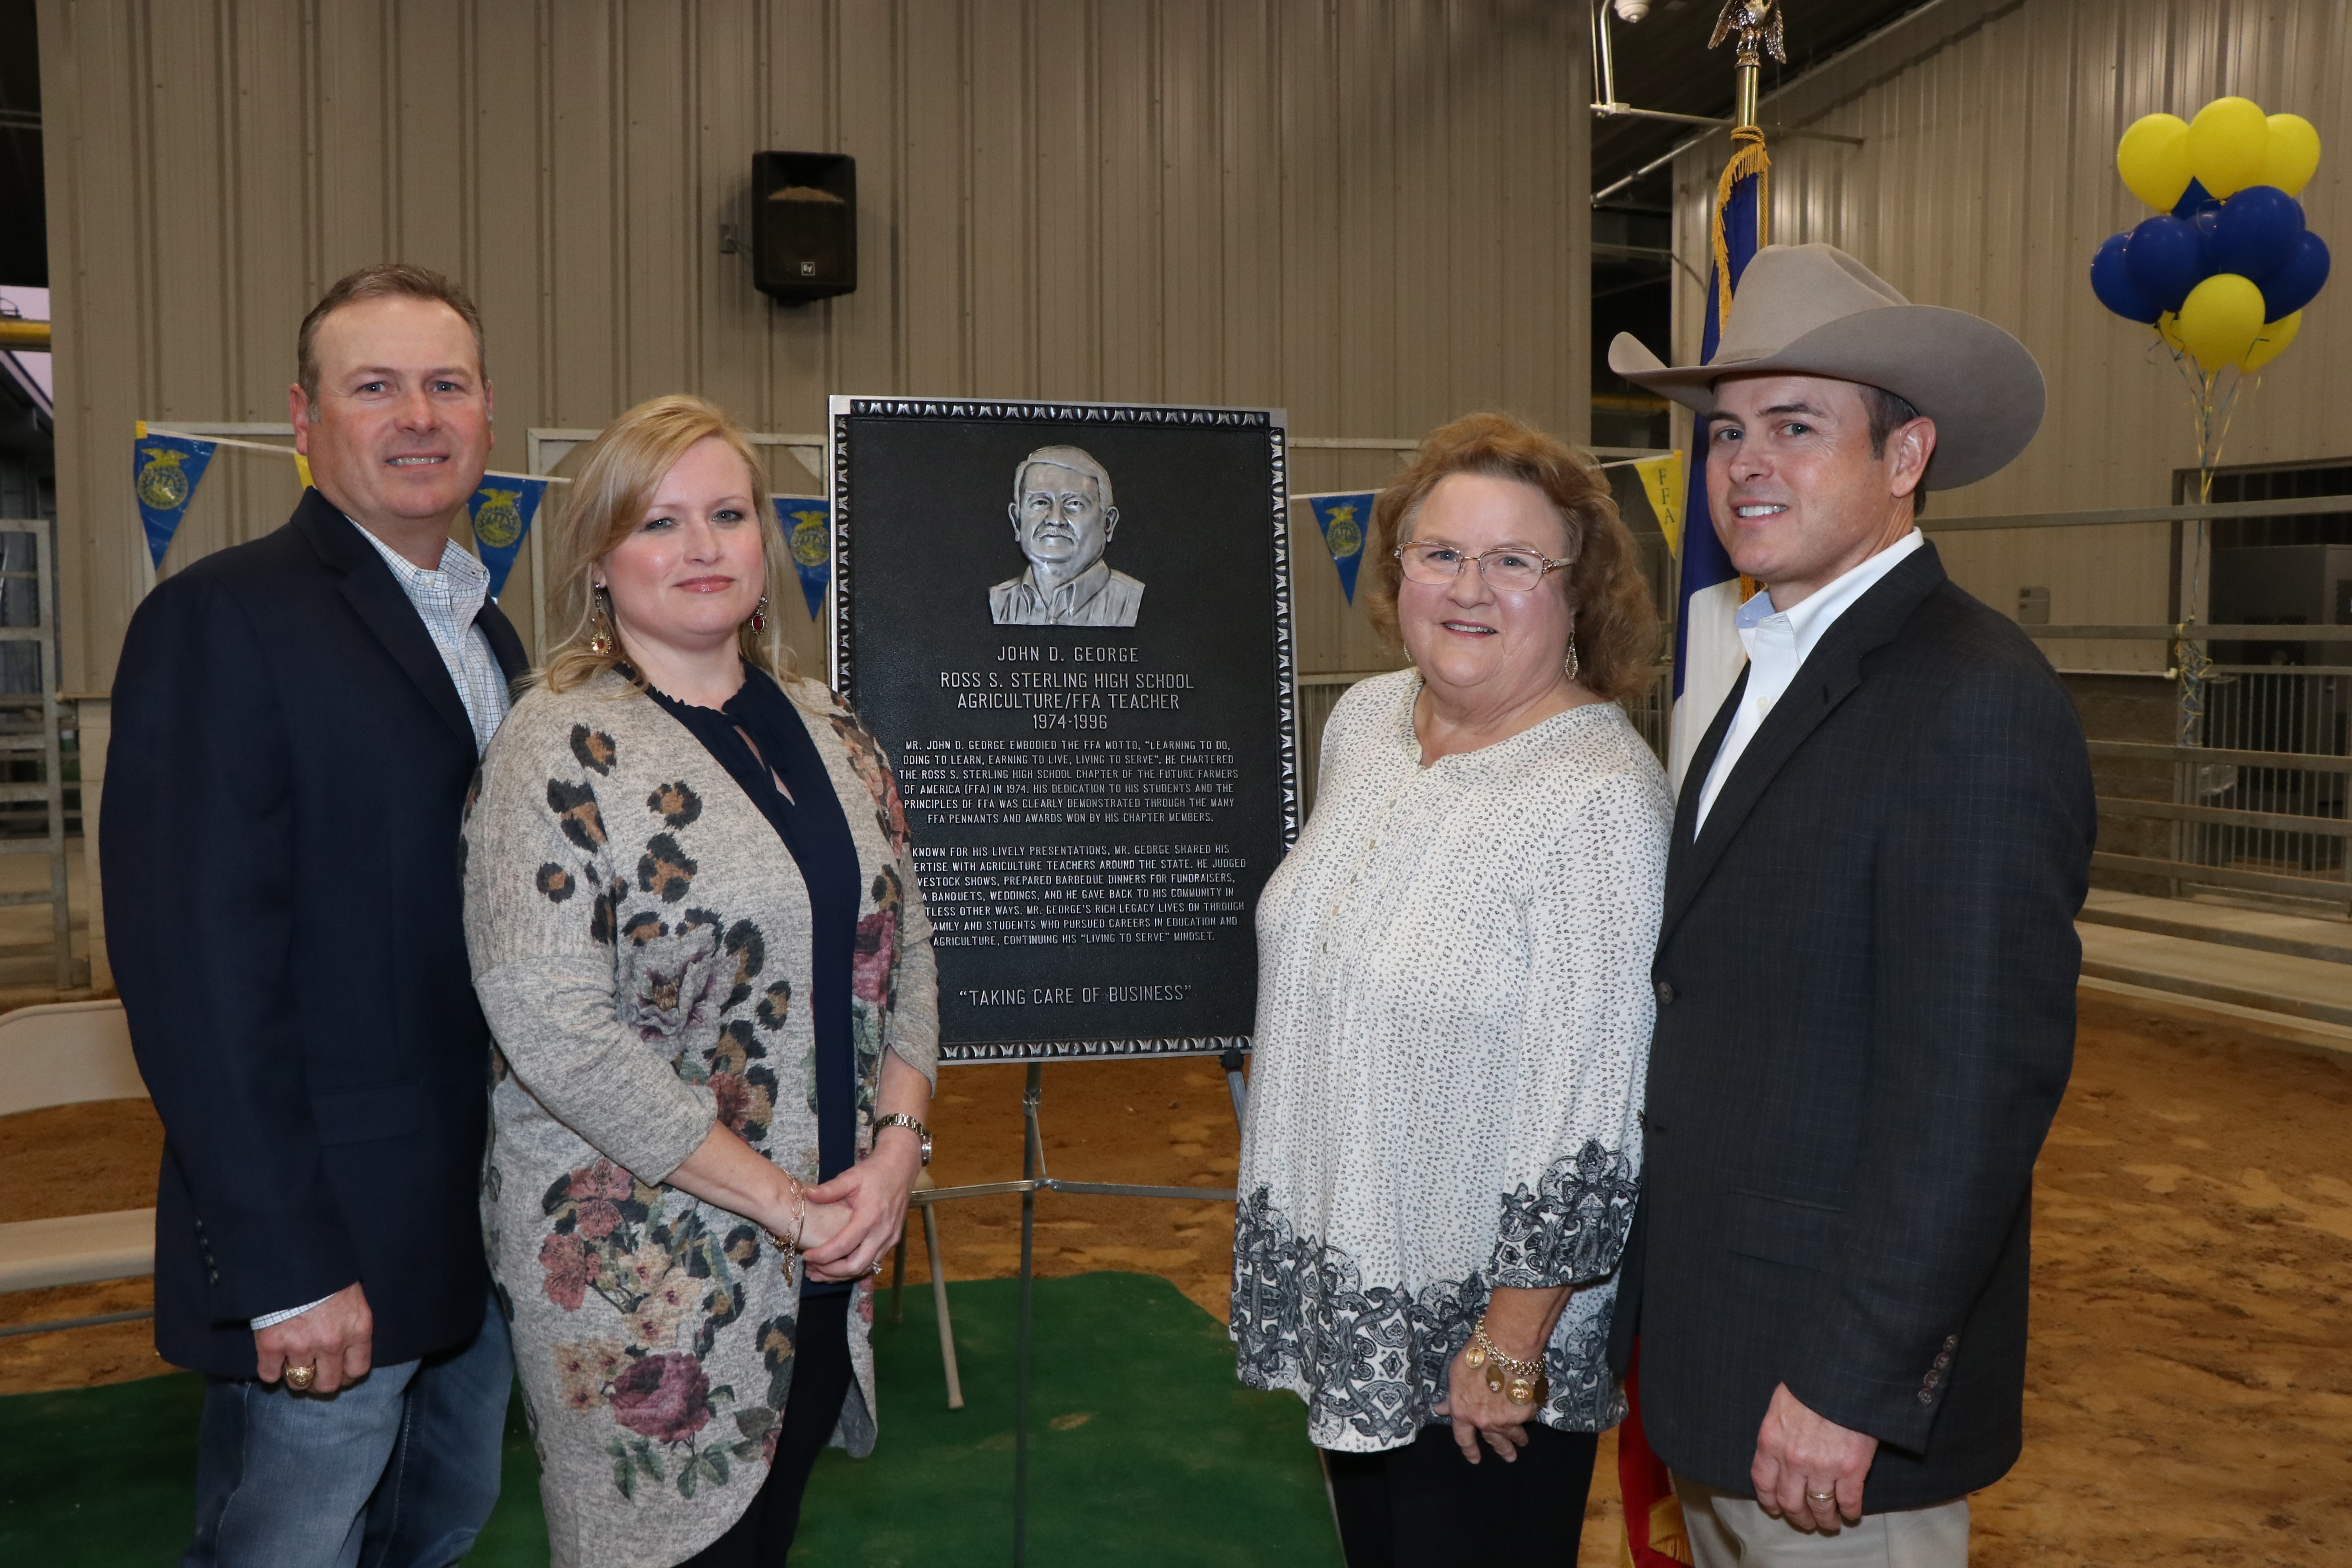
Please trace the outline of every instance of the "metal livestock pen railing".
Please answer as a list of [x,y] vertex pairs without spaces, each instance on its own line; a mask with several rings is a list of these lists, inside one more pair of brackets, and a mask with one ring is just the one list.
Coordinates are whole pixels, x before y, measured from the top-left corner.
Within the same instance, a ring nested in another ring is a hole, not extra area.
[[[2177,697],[2195,710],[2169,744],[2094,736],[2089,746],[2095,763],[2158,764],[2154,770],[2105,767],[2098,804],[2103,818],[2170,825],[2158,854],[2143,837],[2130,852],[2105,848],[2095,855],[2094,869],[2143,886],[2158,882],[2169,895],[2201,887],[2299,900],[2342,912],[2352,907],[2347,797],[2352,772],[2347,713],[2352,713],[2352,626],[2221,626],[2193,622],[2184,626],[2027,626],[2038,641],[2125,640],[2160,642],[2173,647]],[[2352,495],[2274,497],[2206,505],[1922,519],[1930,533],[2166,522],[2188,531],[2197,525],[2352,513]],[[2208,663],[2195,689],[2183,689],[2177,678],[2183,648],[2206,658],[2216,643],[2275,643],[2283,637],[2331,649],[2323,667]],[[1301,737],[1310,792],[1323,722],[1346,688],[1373,671],[1301,676]],[[1663,755],[1670,710],[1671,664],[1661,664],[1658,681],[1625,707],[1646,742]],[[1643,533],[1669,646],[1672,642],[1671,563],[1661,538]],[[2158,778],[2164,784],[2134,790],[2137,780]]]
[[[2340,914],[2352,910],[2352,825],[2346,813],[2352,779],[2352,625],[2278,626],[2189,622],[2185,625],[2036,625],[2024,627],[2038,641],[2126,640],[2163,643],[2172,649],[2176,693],[2184,713],[2171,743],[2093,736],[2088,746],[2095,763],[2156,764],[2154,768],[2104,767],[2097,802],[2103,819],[2169,825],[2157,854],[2144,838],[2129,850],[2101,849],[2092,862],[2104,881],[2158,885],[2173,897],[2198,889],[2258,894]],[[1930,533],[2167,522],[2189,531],[2200,523],[2352,513],[2352,494],[2278,498],[2191,506],[1923,519]],[[2275,642],[2284,637],[2329,649],[2327,665],[2300,667],[2208,662],[2199,681],[2183,686],[2177,673],[2184,663],[2193,669],[2216,644]],[[1373,671],[1301,676],[1301,736],[1310,792],[1323,723],[1344,689]],[[1652,749],[1664,753],[1670,704],[1671,666],[1662,664],[1658,682],[1626,709]],[[1667,561],[1653,562],[1664,616],[1671,616]],[[2165,783],[2134,789],[2135,777]]]

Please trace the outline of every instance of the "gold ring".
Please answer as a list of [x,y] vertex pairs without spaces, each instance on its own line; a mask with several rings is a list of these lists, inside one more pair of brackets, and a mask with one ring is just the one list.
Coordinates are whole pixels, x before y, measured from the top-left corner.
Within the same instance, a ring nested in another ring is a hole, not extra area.
[[1808,1500],[1816,1502],[1831,1502],[1835,1500],[1834,1491],[1825,1492],[1813,1492],[1809,1490],[1805,1494]]
[[296,1393],[306,1392],[312,1386],[315,1375],[315,1369],[308,1366],[289,1366],[284,1369],[284,1381],[289,1388]]

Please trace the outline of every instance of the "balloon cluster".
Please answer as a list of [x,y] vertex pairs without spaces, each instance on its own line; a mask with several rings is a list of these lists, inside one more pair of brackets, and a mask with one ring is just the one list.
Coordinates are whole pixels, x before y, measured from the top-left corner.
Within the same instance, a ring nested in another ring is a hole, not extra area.
[[2294,114],[2267,115],[2252,100],[2227,96],[2206,104],[2189,122],[2169,114],[2150,114],[2131,124],[2117,147],[2117,170],[2129,191],[2159,213],[2103,243],[2091,262],[2091,285],[2101,302],[2120,317],[2155,326],[2174,353],[2192,357],[2208,376],[2227,366],[2255,372],[2287,347],[2299,331],[2302,309],[2322,290],[2331,261],[2326,243],[2307,229],[2297,195],[2316,171],[2322,147],[2311,123]]

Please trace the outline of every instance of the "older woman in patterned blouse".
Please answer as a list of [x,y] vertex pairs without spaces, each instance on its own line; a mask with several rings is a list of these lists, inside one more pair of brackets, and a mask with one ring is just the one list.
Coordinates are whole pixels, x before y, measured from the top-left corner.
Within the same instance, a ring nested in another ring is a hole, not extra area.
[[467,825],[467,928],[477,987],[499,1045],[482,1207],[487,1238],[535,1433],[554,1563],[615,1568],[783,1563],[811,1464],[829,1439],[868,1452],[875,1437],[869,1267],[897,1237],[929,1138],[922,1124],[938,1054],[934,964],[897,790],[877,743],[822,685],[798,678],[764,608],[791,571],[754,457],[735,424],[699,398],[665,397],[634,408],[598,437],[574,485],[557,547],[572,629],[488,752]]
[[1353,687],[1328,721],[1314,816],[1260,901],[1261,990],[1240,1178],[1232,1327],[1245,1383],[1300,1394],[1327,1468],[1349,1563],[1573,1563],[1598,1431],[1622,1418],[1623,1402],[1604,1362],[1613,1279],[1633,1212],[1640,1154],[1638,1113],[1654,1007],[1648,970],[1659,922],[1672,804],[1659,767],[1615,701],[1647,684],[1656,625],[1632,541],[1597,473],[1563,444],[1500,416],[1476,416],[1436,430],[1374,509],[1372,615],[1415,666]]

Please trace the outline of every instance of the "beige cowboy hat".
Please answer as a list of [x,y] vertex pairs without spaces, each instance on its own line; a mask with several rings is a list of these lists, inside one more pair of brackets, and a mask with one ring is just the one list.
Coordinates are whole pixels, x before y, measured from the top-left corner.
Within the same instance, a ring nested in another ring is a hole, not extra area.
[[1704,365],[1667,366],[1629,333],[1619,333],[1610,348],[1609,366],[1623,377],[1708,416],[1715,408],[1714,383],[1725,374],[1770,372],[1821,376],[1874,385],[1901,396],[1936,424],[1937,446],[1924,488],[1952,489],[1987,478],[2014,459],[2034,437],[2047,397],[2042,374],[2029,351],[2009,332],[1979,317],[1952,309],[1913,304],[1853,258],[1827,244],[1762,247],[1743,271],[1716,355]]

